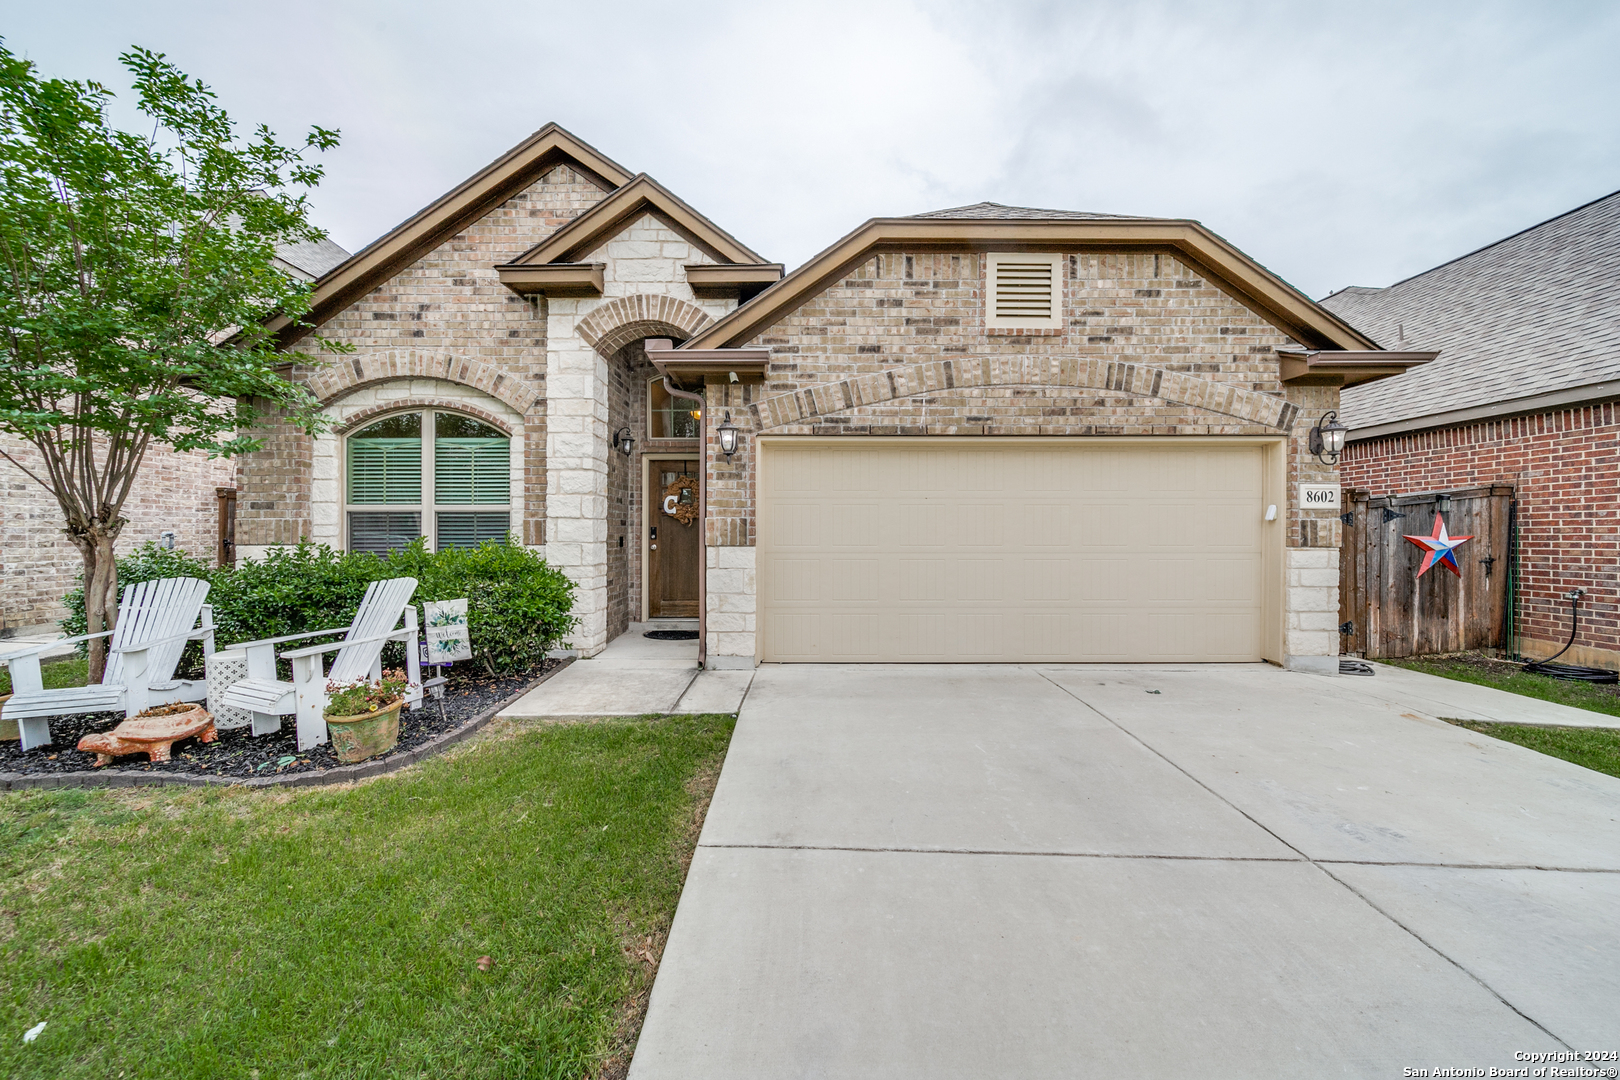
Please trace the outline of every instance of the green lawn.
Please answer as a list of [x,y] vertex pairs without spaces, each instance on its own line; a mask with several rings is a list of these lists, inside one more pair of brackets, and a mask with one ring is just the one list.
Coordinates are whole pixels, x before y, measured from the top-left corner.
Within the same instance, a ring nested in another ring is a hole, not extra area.
[[[83,686],[87,680],[88,659],[84,657],[74,657],[61,660],[43,663],[41,667],[42,686],[46,689]],[[10,674],[7,666],[0,663],[0,696],[12,694]],[[5,651],[3,642],[0,642],[0,652]]]
[[1435,658],[1426,657],[1378,661],[1455,680],[1484,685],[1525,696],[1620,717],[1620,689],[1613,685],[1606,686],[1559,680],[1540,675],[1525,673],[1517,666],[1470,654],[1466,656]]
[[[263,791],[169,789],[34,792],[0,795],[0,1075],[11,1077],[295,1078],[588,1076],[626,1052],[696,836],[696,817],[724,757],[734,719],[702,715],[535,728],[498,722],[475,742],[401,772],[349,788]],[[30,1045],[20,1035],[41,1020],[49,1027]]]
[[1597,771],[1620,777],[1620,731],[1604,729],[1534,727],[1445,718],[1449,722],[1461,727],[1536,750]]

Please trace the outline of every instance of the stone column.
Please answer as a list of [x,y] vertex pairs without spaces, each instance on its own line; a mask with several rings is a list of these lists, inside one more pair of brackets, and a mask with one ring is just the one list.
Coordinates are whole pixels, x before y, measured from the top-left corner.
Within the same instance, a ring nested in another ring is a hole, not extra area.
[[574,611],[580,622],[569,638],[582,657],[598,654],[607,643],[607,586],[608,362],[574,335],[580,301],[555,301],[549,305],[548,325],[546,470],[546,559],[577,584]]

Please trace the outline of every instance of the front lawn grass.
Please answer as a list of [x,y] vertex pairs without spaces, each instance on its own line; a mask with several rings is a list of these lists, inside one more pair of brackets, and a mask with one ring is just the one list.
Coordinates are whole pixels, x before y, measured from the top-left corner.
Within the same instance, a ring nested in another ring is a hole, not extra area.
[[[71,657],[65,659],[41,663],[41,677],[43,688],[47,689],[82,686],[86,684],[88,671],[88,657]],[[10,672],[6,665],[0,664],[0,696],[12,694]],[[4,652],[3,642],[0,642],[0,652]]]
[[1383,660],[1379,662],[1456,680],[1478,684],[1530,697],[1613,716],[1620,716],[1620,687],[1560,680],[1541,675],[1525,673],[1519,665],[1501,662],[1476,653],[1441,657],[1423,657]]
[[[623,1064],[696,837],[696,820],[725,753],[734,721],[730,716],[681,716],[538,728],[498,722],[475,742],[391,776],[344,788],[63,790],[0,795],[0,1074],[9,1077],[313,1078],[578,1077]],[[24,1045],[21,1034],[42,1020],[49,1024],[35,1042]]]
[[1443,718],[1452,724],[1526,747],[1613,776],[1620,777],[1620,731],[1605,729],[1535,727]]

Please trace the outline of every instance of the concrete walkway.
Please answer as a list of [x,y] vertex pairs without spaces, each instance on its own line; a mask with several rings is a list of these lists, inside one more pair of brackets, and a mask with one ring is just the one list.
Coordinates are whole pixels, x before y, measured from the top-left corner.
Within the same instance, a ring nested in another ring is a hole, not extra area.
[[632,623],[627,631],[614,640],[595,658],[579,659],[500,713],[500,717],[530,719],[585,719],[664,713],[736,713],[753,677],[752,671],[701,671],[697,666],[697,641],[654,641],[643,636],[651,626]]
[[1615,1049],[1620,1037],[1620,781],[1432,719],[1509,707],[1439,678],[1321,678],[1248,665],[1195,667],[764,666],[755,675],[683,893],[630,1074],[632,1080],[678,1077],[1395,1077],[1407,1068],[1515,1066],[1515,1052]]

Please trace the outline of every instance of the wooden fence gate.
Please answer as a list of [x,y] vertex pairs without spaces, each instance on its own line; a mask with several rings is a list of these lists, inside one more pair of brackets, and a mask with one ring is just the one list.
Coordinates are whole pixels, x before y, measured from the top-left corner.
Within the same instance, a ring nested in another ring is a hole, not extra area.
[[[1511,486],[1490,486],[1444,492],[1373,498],[1365,491],[1345,490],[1344,539],[1340,566],[1341,640],[1344,653],[1371,658],[1391,658],[1503,646],[1509,577]],[[1444,514],[1449,534],[1475,537],[1455,551],[1462,577],[1436,565],[1419,579],[1415,578],[1425,552],[1402,536],[1431,534],[1439,499],[1449,496],[1451,509]]]

